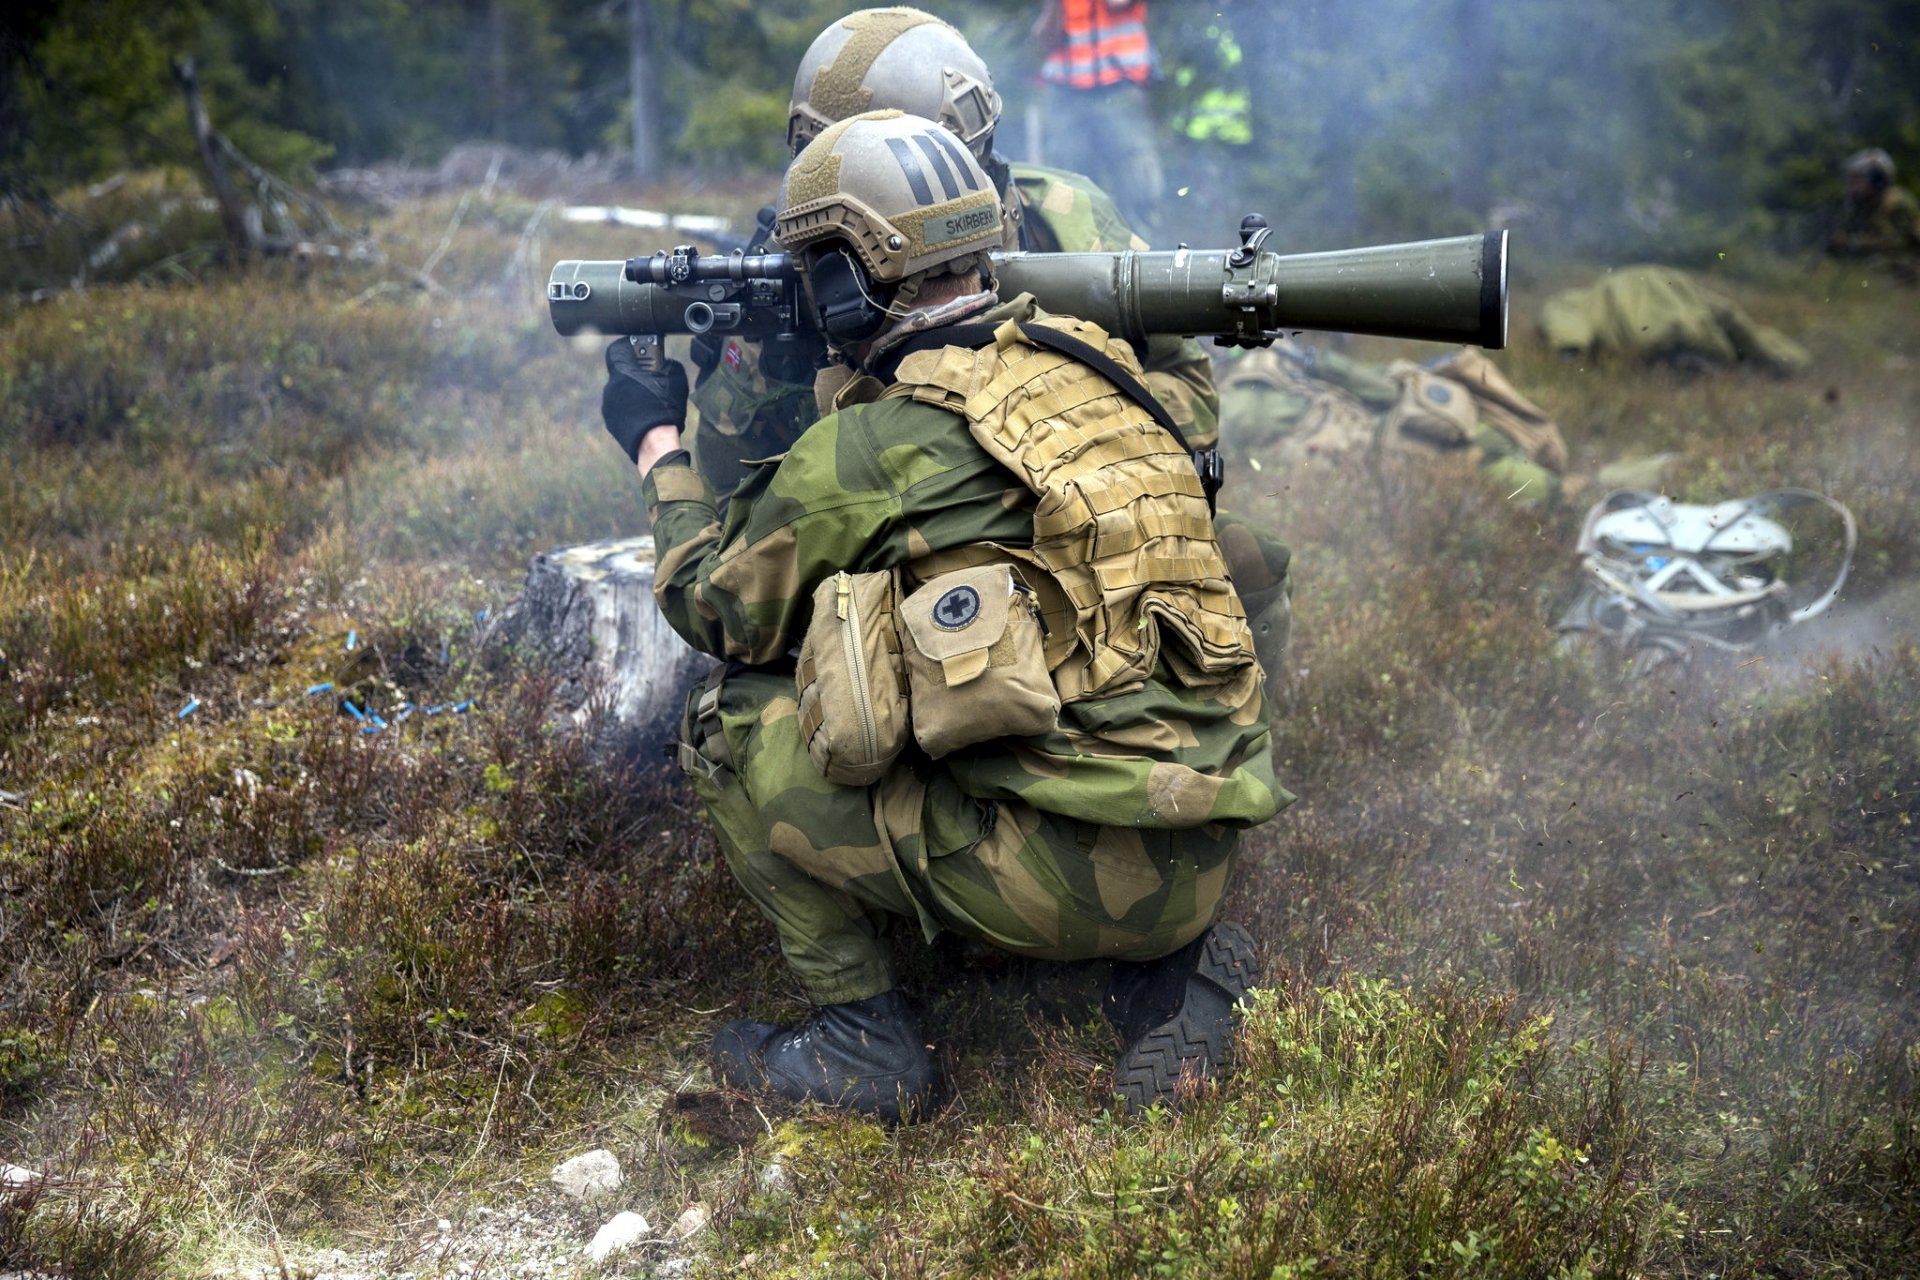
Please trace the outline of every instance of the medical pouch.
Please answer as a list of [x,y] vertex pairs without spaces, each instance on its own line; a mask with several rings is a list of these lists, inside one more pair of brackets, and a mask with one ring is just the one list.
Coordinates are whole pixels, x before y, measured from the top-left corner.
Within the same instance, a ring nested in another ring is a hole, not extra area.
[[929,756],[939,758],[961,748],[996,739],[1044,734],[1056,727],[1061,703],[1046,663],[1043,627],[1035,597],[1011,566],[1000,562],[936,575],[905,599],[900,608],[914,735]]
[[895,615],[896,588],[892,571],[854,574],[842,571],[823,581],[814,592],[812,621],[801,644],[796,673],[801,731],[812,761],[832,783],[866,787],[880,779],[906,745],[909,719],[898,624]]

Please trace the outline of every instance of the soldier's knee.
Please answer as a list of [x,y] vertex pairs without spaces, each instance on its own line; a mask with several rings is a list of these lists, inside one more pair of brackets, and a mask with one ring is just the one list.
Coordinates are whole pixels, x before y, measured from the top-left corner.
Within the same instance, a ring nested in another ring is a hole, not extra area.
[[1216,536],[1236,588],[1244,600],[1284,585],[1287,581],[1291,558],[1290,548],[1274,533],[1235,513],[1221,512],[1215,518]]
[[1283,676],[1291,629],[1291,550],[1274,534],[1233,513],[1220,513],[1216,518],[1216,533],[1227,565],[1243,604],[1253,636],[1257,658],[1271,686]]
[[1256,656],[1271,689],[1285,676],[1291,628],[1291,581],[1286,580],[1262,593],[1242,598],[1247,608],[1249,626],[1253,633]]

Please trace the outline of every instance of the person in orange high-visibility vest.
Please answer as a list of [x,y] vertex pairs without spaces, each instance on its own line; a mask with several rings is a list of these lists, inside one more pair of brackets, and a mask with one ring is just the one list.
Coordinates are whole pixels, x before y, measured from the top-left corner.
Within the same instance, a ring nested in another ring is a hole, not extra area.
[[1164,183],[1146,85],[1158,74],[1157,59],[1148,33],[1146,0],[1115,4],[1105,0],[1047,0],[1034,31],[1049,47],[1039,75],[1047,88],[1043,114],[1043,162],[1088,175],[1109,192],[1135,226],[1152,227]]
[[1058,43],[1049,51],[1041,71],[1044,81],[1083,90],[1148,80],[1154,75],[1154,54],[1146,29],[1146,3],[1142,0],[1132,4],[1110,5],[1104,0],[1054,0],[1050,7],[1057,16]]

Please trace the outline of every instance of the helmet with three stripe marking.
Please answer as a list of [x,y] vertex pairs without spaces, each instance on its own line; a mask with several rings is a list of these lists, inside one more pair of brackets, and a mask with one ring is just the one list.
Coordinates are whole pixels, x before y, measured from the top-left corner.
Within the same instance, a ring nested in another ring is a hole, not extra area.
[[818,35],[799,63],[790,104],[788,134],[790,150],[796,154],[832,123],[871,110],[900,110],[941,123],[984,163],[991,150],[993,133],[1003,109],[988,68],[956,29],[930,14],[910,7],[864,9],[835,21]]
[[928,119],[889,111],[863,114],[831,125],[803,150],[788,171],[775,235],[797,258],[827,336],[836,345],[868,336],[913,299],[921,282],[932,276],[975,270],[990,279],[990,254],[1003,240],[1000,197],[979,163],[946,129]]

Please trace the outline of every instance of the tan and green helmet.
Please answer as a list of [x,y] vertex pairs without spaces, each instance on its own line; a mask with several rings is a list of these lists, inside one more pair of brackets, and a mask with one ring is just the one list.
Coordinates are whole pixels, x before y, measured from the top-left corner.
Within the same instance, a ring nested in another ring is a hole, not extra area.
[[807,145],[788,170],[775,232],[782,245],[806,263],[809,249],[827,241],[844,242],[875,281],[893,283],[973,258],[985,269],[988,253],[1002,241],[1002,209],[994,185],[975,158],[946,130],[931,120],[895,111],[864,113],[831,125]]
[[1861,175],[1870,176],[1877,173],[1884,181],[1891,182],[1895,175],[1894,163],[1888,152],[1880,148],[1871,148],[1861,150],[1848,157],[1843,166],[1843,173],[1848,176]]
[[797,154],[830,124],[873,110],[898,110],[931,119],[946,127],[984,162],[1002,109],[987,67],[957,30],[934,16],[910,7],[859,10],[831,24],[813,42],[799,64],[790,105],[788,139],[791,153]]

